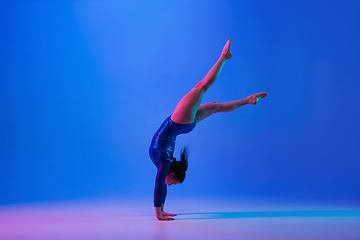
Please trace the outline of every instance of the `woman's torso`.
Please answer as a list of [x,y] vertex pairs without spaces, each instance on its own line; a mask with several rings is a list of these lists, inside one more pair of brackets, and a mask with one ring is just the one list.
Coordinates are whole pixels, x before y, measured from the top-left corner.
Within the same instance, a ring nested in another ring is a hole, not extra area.
[[174,150],[176,137],[177,135],[191,132],[194,128],[196,124],[196,118],[192,123],[188,124],[180,124],[175,122],[171,120],[171,116],[169,116],[161,125],[158,130],[153,137],[149,150],[150,156],[153,162],[157,167],[158,161],[162,160],[166,160],[171,161],[173,157],[173,152]]

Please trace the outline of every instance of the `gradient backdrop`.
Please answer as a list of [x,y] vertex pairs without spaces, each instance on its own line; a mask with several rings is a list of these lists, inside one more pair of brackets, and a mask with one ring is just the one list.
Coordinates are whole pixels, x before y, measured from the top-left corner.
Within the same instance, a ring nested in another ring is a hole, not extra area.
[[172,113],[178,101],[203,77],[216,61],[227,39],[233,38],[231,49],[234,57],[226,63],[217,82],[207,91],[204,101],[225,101],[239,99],[264,90],[270,94],[256,106],[246,106],[234,112],[214,115],[199,124],[192,133],[178,137],[175,157],[179,157],[180,148],[188,144],[191,150],[187,177],[183,184],[169,188],[168,200],[180,196],[214,197],[218,196],[269,199],[360,202],[360,115],[359,110],[360,70],[360,1],[224,1],[89,1],[18,1],[2,0],[0,5],[0,204],[92,198],[148,198],[151,206],[156,169],[148,155],[148,148],[152,137],[163,120]]

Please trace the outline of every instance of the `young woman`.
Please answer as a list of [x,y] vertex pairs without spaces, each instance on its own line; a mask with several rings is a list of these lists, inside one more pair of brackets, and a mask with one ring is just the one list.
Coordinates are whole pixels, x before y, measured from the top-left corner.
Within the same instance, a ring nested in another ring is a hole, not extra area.
[[176,135],[187,133],[193,130],[197,123],[215,113],[222,112],[229,112],[239,108],[247,104],[251,104],[256,105],[258,101],[269,94],[263,92],[255,94],[243,99],[226,102],[210,102],[201,104],[204,95],[207,90],[216,80],[225,62],[232,57],[230,50],[231,39],[229,39],[225,45],[219,58],[215,64],[207,74],[203,80],[196,84],[194,88],[183,97],[177,105],[174,111],[162,124],[153,137],[149,151],[151,159],[158,169],[155,182],[154,203],[156,217],[160,220],[174,220],[173,216],[177,215],[164,212],[164,205],[167,192],[167,186],[176,185],[180,183],[184,180],[188,164],[187,159],[188,157],[186,148],[181,151],[181,161],[177,161],[173,156]]

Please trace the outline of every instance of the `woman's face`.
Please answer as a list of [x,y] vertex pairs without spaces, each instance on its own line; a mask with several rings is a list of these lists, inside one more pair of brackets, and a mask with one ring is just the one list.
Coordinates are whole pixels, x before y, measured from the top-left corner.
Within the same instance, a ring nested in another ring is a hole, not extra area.
[[169,173],[166,178],[165,180],[165,184],[169,186],[174,185],[172,184],[177,185],[180,183],[178,180],[177,180],[173,178],[175,174],[173,173]]

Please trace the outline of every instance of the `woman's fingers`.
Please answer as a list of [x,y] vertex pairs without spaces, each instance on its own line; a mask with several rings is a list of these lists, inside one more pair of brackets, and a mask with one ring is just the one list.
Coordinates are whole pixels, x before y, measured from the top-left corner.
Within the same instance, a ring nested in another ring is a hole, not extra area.
[[169,217],[177,216],[177,214],[167,213],[165,213],[164,216],[171,216]]
[[168,213],[164,212],[162,212],[162,215],[165,216],[171,216],[169,217],[177,216],[177,214]]

